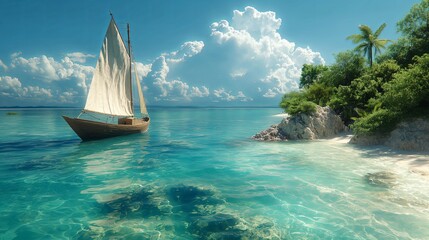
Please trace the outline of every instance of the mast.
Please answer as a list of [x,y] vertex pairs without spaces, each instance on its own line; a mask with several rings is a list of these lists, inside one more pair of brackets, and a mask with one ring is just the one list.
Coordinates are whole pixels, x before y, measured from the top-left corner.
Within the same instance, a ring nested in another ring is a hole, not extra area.
[[128,44],[128,49],[130,61],[130,66],[129,70],[130,76],[130,84],[131,100],[131,107],[134,114],[134,112],[132,90],[132,63],[131,52],[130,35],[130,27],[128,22],[127,24],[127,28]]

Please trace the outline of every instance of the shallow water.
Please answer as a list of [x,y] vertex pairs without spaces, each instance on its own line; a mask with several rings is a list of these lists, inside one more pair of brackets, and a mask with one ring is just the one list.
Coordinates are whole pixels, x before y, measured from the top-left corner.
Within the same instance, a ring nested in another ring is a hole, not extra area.
[[287,142],[257,142],[250,139],[253,134],[279,121],[280,109],[224,109],[182,108],[166,109],[150,109],[152,120],[148,133],[82,143],[63,120],[60,115],[76,116],[80,110],[68,109],[34,109],[0,110],[0,239],[98,239],[103,238],[126,239],[323,239],[429,239],[429,185],[427,179],[392,161],[388,150],[380,148],[358,148],[339,141]]

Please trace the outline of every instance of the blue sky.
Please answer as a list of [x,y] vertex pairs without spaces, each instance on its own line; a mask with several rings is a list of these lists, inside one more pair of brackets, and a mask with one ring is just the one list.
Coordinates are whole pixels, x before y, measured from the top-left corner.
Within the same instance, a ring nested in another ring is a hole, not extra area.
[[125,34],[127,21],[131,26],[131,37],[138,73],[143,79],[144,91],[148,105],[179,106],[277,106],[283,93],[297,89],[301,67],[303,63],[332,64],[336,53],[355,47],[345,37],[358,32],[358,24],[365,24],[376,30],[383,22],[388,24],[380,37],[393,40],[397,40],[396,24],[418,0],[365,0],[355,1],[333,0],[324,1],[312,0],[304,1],[282,0],[259,1],[223,0],[214,1],[192,0],[97,1],[80,0],[72,1],[24,1],[0,0],[0,27],[2,34],[0,41],[0,106],[68,106],[83,107],[97,58],[107,26],[110,20],[109,11],[113,13],[121,31]]

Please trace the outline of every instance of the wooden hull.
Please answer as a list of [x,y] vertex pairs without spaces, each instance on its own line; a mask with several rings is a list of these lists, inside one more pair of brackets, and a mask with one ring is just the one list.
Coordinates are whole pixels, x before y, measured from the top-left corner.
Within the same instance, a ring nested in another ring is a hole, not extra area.
[[92,140],[101,139],[119,136],[143,132],[147,131],[148,127],[150,123],[150,120],[146,121],[140,121],[131,125],[123,124],[115,124],[99,122],[84,119],[74,118],[70,118],[66,116],[63,116],[64,119],[80,138],[84,141]]

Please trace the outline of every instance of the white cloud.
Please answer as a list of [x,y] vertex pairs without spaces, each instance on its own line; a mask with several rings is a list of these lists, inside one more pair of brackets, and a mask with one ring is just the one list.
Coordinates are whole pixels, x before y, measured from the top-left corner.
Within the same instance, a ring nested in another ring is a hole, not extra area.
[[18,57],[23,53],[21,52],[15,52],[13,53],[12,53],[10,57],[12,58],[10,59],[13,59]]
[[21,87],[22,85],[18,78],[16,78],[8,76],[0,76],[0,95],[7,96],[14,95],[18,95]]
[[23,96],[29,98],[42,98],[40,99],[52,98],[53,95],[52,94],[51,89],[47,89],[37,86],[29,86],[23,88]]
[[56,81],[72,80],[76,81],[76,85],[79,87],[81,92],[86,93],[88,88],[87,83],[92,75],[94,68],[90,66],[86,66],[81,64],[75,63],[71,58],[67,56],[60,60],[61,61],[57,61],[52,57],[48,57],[45,55],[38,57],[27,58],[21,57],[21,53],[16,53],[12,55],[12,66],[15,71],[20,72],[26,73],[37,80],[38,79],[44,82],[49,83]]
[[269,90],[264,94],[263,93],[263,97],[269,98],[273,98],[277,96],[277,95],[280,91],[279,89],[275,88],[271,89],[267,89]]
[[76,103],[77,98],[78,94],[78,92],[71,89],[71,90],[60,93],[59,97],[59,101],[62,103]]
[[0,58],[0,67],[4,69],[3,70],[7,71],[6,70],[8,69],[7,64],[6,66]]
[[190,86],[185,82],[181,81],[177,79],[169,80],[167,78],[169,71],[169,67],[167,62],[164,56],[160,56],[154,63],[152,66],[157,68],[152,76],[155,78],[153,83],[154,89],[159,91],[159,95],[156,96],[156,100],[159,101],[164,100],[168,101],[172,101],[189,100],[188,91]]
[[138,62],[134,62],[134,69],[136,70],[140,80],[141,80],[147,76],[152,70],[152,64],[148,64],[146,65],[142,63]]
[[[255,8],[248,6],[242,11],[234,10],[231,23],[226,20],[222,20],[211,25],[211,35],[216,42],[221,46],[234,47],[236,61],[233,69],[230,74],[231,78],[235,78],[240,77],[246,74],[246,79],[258,77],[259,82],[257,87],[261,93],[263,97],[272,98],[276,96],[298,88],[302,65],[306,63],[321,64],[326,63],[319,53],[307,48],[296,47],[294,43],[283,38],[278,31],[282,22],[281,18],[276,18],[276,14],[270,11],[264,12],[260,12]],[[251,82],[248,84],[255,84],[255,82]]]
[[203,41],[195,41],[193,42],[187,42],[182,45],[180,49],[169,54],[163,54],[159,57],[150,65],[151,77],[153,78],[151,92],[154,96],[154,101],[181,101],[190,102],[194,98],[198,97],[199,98],[206,97],[210,95],[209,89],[205,86],[191,86],[185,81],[183,81],[179,78],[169,78],[170,70],[170,65],[175,64],[182,64],[186,58],[190,58],[200,53],[204,46]]
[[224,88],[219,88],[221,89],[216,89],[213,91],[213,95],[218,99],[216,100],[220,100],[229,102],[237,100],[243,102],[247,102],[252,101],[254,100],[250,97],[245,96],[245,95],[242,91],[238,91],[237,95],[232,94],[232,92],[230,91],[225,90]]
[[243,13],[235,9],[233,13],[234,15],[232,19],[233,27],[236,29],[242,30],[249,33],[252,37],[258,40],[259,39],[266,36],[275,37],[279,28],[280,28],[282,20],[276,17],[275,13],[271,11],[264,12],[260,12],[253,7],[247,6]]
[[23,86],[19,79],[14,77],[6,76],[0,76],[0,96],[6,96],[14,98],[34,98],[47,99],[52,98],[52,94],[51,89],[48,89],[37,86]]
[[189,96],[192,97],[206,97],[210,95],[209,89],[205,86],[202,86],[201,89],[198,87],[193,87],[191,88]]
[[247,70],[245,69],[235,69],[234,71],[230,73],[231,78],[236,79],[244,77],[247,73]]
[[177,51],[175,51],[165,55],[168,62],[181,62],[185,60],[186,58],[190,58],[200,53],[204,47],[204,42],[202,41],[193,41],[191,42],[185,42],[185,43],[181,45],[180,49]]
[[81,63],[85,63],[87,58],[95,58],[95,55],[82,53],[83,52],[72,52],[74,53],[70,53],[66,54],[66,57],[69,57],[72,61]]
[[[0,95],[7,95],[16,100],[15,102],[25,102],[25,104],[39,104],[43,105],[50,104],[52,105],[64,103],[81,103],[85,98],[94,68],[92,66],[88,66],[78,63],[83,61],[84,58],[91,57],[92,55],[80,53],[75,53],[67,54],[62,59],[58,60],[45,55],[27,58],[23,57],[21,52],[16,52],[11,55],[11,63],[8,72],[11,76],[6,76],[1,78]],[[77,61],[73,61],[72,58]]]
[[60,79],[56,72],[56,68],[60,68],[60,64],[55,61],[52,57],[48,57],[44,55],[40,57],[35,57],[27,59],[22,57],[18,56],[12,59],[12,67],[17,68],[21,68],[23,71],[31,73],[33,75],[41,77],[48,82]]

